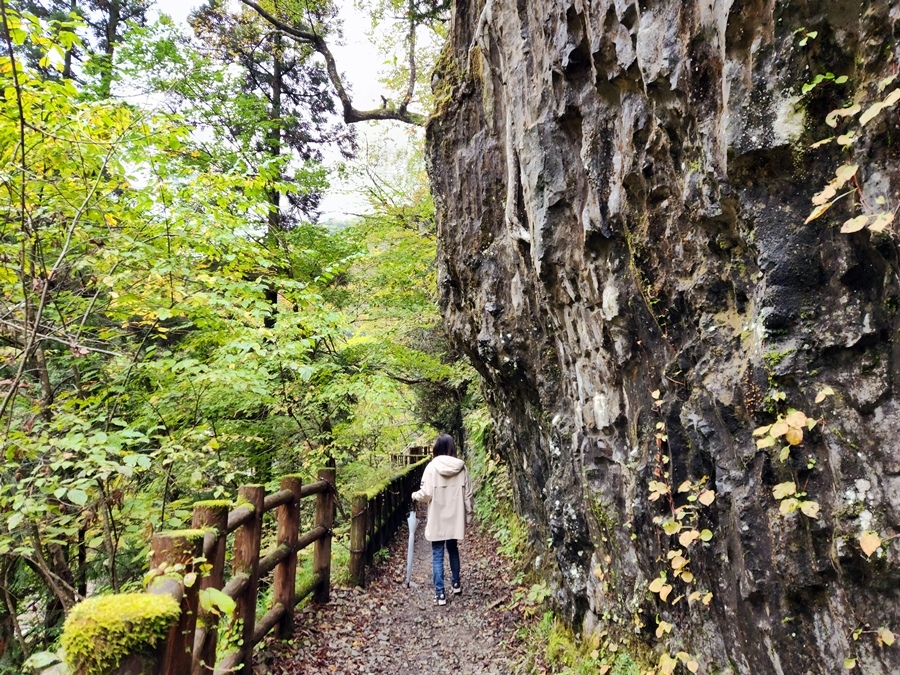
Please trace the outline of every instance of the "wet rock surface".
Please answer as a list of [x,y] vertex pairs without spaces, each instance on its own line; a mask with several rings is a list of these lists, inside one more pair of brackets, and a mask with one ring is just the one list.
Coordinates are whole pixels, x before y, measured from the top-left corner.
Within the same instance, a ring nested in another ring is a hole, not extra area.
[[[297,613],[294,637],[290,644],[270,642],[256,657],[255,672],[277,675],[318,675],[325,673],[353,675],[419,675],[423,673],[457,673],[471,675],[510,675],[521,671],[523,664],[531,661],[516,631],[527,624],[513,598],[515,589],[508,562],[497,553],[497,542],[490,536],[471,528],[460,548],[463,595],[449,596],[447,606],[434,606],[430,542],[423,540],[424,523],[419,521],[411,588],[405,586],[407,535],[403,527],[390,547],[388,559],[372,569],[366,588],[333,587],[329,605],[309,606]],[[450,565],[445,561],[448,589]]]
[[[840,223],[859,212],[850,197],[807,225],[812,197],[846,160],[860,163],[860,191],[869,200],[879,193],[895,209],[900,179],[897,110],[873,120],[847,154],[832,144],[812,150],[810,144],[835,133],[822,120],[848,100],[876,101],[878,81],[897,72],[900,5],[894,1],[812,0],[457,0],[447,49],[434,79],[437,109],[428,129],[430,172],[437,205],[441,304],[448,333],[483,374],[495,419],[494,442],[511,467],[520,505],[534,532],[559,607],[588,633],[604,627],[654,650],[694,654],[705,672],[830,675],[854,657],[856,673],[900,673],[900,646],[889,647],[876,637],[879,627],[900,628],[900,540],[888,539],[900,533],[900,266],[896,234],[839,234]],[[688,503],[676,486],[704,478],[717,499],[698,513],[696,524],[714,535],[685,547],[653,521]],[[751,432],[792,409],[822,420],[782,462],[777,451],[758,447]],[[815,516],[781,513],[772,488],[790,481],[820,506]],[[668,552],[687,550],[693,581],[674,580]],[[820,84],[805,94],[801,85],[826,72],[849,76],[847,85]],[[862,552],[858,537],[871,529],[887,543],[870,557]],[[674,588],[666,600],[646,589],[663,571]],[[651,480],[667,482],[674,496],[651,501]],[[709,605],[686,600],[693,590],[713,594]],[[836,394],[816,403],[816,394],[828,385]]]

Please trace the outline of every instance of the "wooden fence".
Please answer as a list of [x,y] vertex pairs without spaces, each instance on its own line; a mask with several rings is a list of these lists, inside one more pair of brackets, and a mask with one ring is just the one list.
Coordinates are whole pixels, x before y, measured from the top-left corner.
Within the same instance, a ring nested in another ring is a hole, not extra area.
[[[266,496],[263,485],[242,486],[238,493],[238,506],[229,511],[224,503],[200,502],[194,506],[192,527],[205,533],[201,542],[186,535],[161,533],[154,536],[151,545],[151,569],[183,564],[186,576],[197,573],[198,561],[212,566],[198,584],[180,584],[181,618],[171,629],[159,656],[158,672],[162,675],[202,675],[228,673],[251,675],[252,650],[273,628],[283,640],[292,634],[294,605],[311,593],[315,602],[327,602],[329,598],[332,530],[335,516],[335,469],[320,470],[317,482],[303,486],[298,476],[283,477],[278,492]],[[239,632],[236,649],[216,663],[218,628],[215,613],[199,610],[199,592],[208,588],[218,589],[236,602],[231,626]],[[297,552],[314,543],[313,579],[301,588],[296,586]],[[276,510],[277,524],[276,547],[263,557],[260,552],[264,514]],[[259,581],[273,571],[274,575],[271,608],[257,621],[256,616]],[[315,526],[305,533],[299,533],[301,499],[316,495]],[[224,583],[227,536],[234,532],[232,573],[228,584]],[[158,591],[167,592],[166,587],[158,585]],[[196,627],[198,614],[203,622]]]
[[372,561],[376,552],[388,543],[404,520],[410,500],[410,495],[419,488],[424,468],[428,462],[428,458],[422,459],[408,467],[397,476],[371,490],[354,494],[351,498],[350,554],[349,571],[351,582],[361,587],[365,584],[366,568]]
[[[173,597],[180,610],[167,601],[177,619],[171,626],[167,620],[152,639],[142,637],[129,644],[126,653],[112,657],[113,669],[97,666],[101,645],[90,639],[80,641],[88,646],[82,663],[76,655],[71,665],[75,675],[99,673],[125,675],[251,675],[252,649],[272,630],[282,640],[292,636],[294,606],[311,593],[315,602],[328,602],[330,591],[332,532],[337,504],[334,469],[323,469],[315,482],[303,485],[298,475],[281,478],[280,490],[267,496],[262,485],[249,485],[239,488],[236,508],[226,501],[199,502],[194,505],[191,530],[157,533],[151,540],[150,578],[147,594],[112,596],[114,601],[124,606],[157,595]],[[350,575],[355,583],[364,584],[366,567],[380,548],[387,544],[403,520],[411,493],[418,488],[427,459],[405,468],[399,475],[364,493],[353,495],[350,534]],[[64,632],[76,635],[88,625],[97,631],[96,615],[91,615],[90,598],[72,611],[69,620],[83,610],[71,627],[68,619]],[[219,626],[220,605],[200,603],[201,592],[209,596],[229,597],[235,602],[228,625]],[[275,547],[261,555],[264,513],[275,512],[277,527]],[[297,584],[298,552],[314,543],[312,578]],[[260,619],[256,614],[260,581],[273,573],[271,604]],[[303,498],[315,496],[315,520],[312,528],[300,534],[300,505]],[[123,615],[114,617],[113,632],[143,634],[135,619]],[[231,572],[226,583],[226,558],[232,533]]]

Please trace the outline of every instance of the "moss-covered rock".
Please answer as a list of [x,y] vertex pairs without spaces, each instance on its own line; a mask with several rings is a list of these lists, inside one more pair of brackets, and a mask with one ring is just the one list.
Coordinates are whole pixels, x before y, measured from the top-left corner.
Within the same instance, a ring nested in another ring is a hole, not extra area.
[[144,593],[132,593],[94,597],[87,599],[73,608],[66,620],[61,641],[67,663],[76,675],[107,675],[114,672],[126,656],[132,653],[151,650],[163,638],[180,613],[180,607],[174,599],[167,595],[155,595]]

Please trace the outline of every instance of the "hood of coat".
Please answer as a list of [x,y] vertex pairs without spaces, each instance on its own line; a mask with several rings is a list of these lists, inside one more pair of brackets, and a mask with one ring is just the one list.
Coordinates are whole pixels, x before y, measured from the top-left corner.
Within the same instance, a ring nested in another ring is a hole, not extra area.
[[461,472],[466,465],[461,459],[445,455],[441,455],[435,458],[432,462],[435,469],[441,476],[447,477],[451,477]]

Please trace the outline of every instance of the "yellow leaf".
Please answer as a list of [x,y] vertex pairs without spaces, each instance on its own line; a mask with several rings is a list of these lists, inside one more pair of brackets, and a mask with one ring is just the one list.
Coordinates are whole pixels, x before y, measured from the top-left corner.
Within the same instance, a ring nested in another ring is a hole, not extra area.
[[853,670],[856,666],[856,659],[854,658],[846,658],[844,661],[844,665],[845,669],[849,670]]
[[774,446],[775,444],[775,439],[771,436],[767,436],[763,438],[756,441],[756,446],[758,449],[762,449]]
[[787,433],[788,429],[788,424],[784,421],[779,421],[773,425],[770,434],[773,438],[777,438]]
[[779,462],[785,462],[789,458],[790,454],[790,445],[782,447],[779,453]]
[[706,595],[705,594],[701,600],[701,602],[706,606],[708,606],[713,598],[713,593],[709,591]]
[[661,620],[656,630],[656,637],[661,638],[662,636],[671,632],[673,627],[672,624],[666,622]]
[[681,576],[682,580],[686,583],[690,583],[694,580],[694,576],[691,572],[687,571],[683,572]]
[[711,505],[715,499],[715,492],[711,490],[705,490],[698,495],[698,500],[702,505],[707,506]]
[[806,219],[804,223],[808,223],[822,216],[831,206],[833,202],[828,202],[828,203],[817,206]]
[[669,520],[664,522],[662,527],[664,531],[667,535],[673,535],[677,533],[682,529],[682,525],[676,520]]
[[104,213],[104,219],[107,224],[111,227],[115,227],[117,222],[115,218],[112,214],[108,213]]
[[667,584],[662,587],[659,593],[660,598],[664,603],[672,590],[672,586]]
[[852,131],[845,134],[837,136],[836,142],[840,145],[845,147],[854,144],[855,135]]
[[797,428],[791,427],[785,436],[785,438],[790,445],[797,445],[802,442],[803,438],[803,433],[801,429]]
[[859,123],[861,127],[865,126],[867,124],[879,114],[886,106],[883,100],[873,104],[860,116]]
[[768,435],[772,425],[766,425],[768,426],[759,427],[755,429],[752,433],[753,436],[763,436]]
[[820,403],[828,396],[834,395],[834,390],[830,386],[826,386],[820,390],[815,400],[816,403]]
[[687,547],[697,539],[700,537],[700,533],[696,530],[690,530],[682,533],[679,537],[679,542],[681,546]]
[[686,565],[688,561],[682,556],[677,556],[672,559],[670,564],[674,570],[678,570],[682,568]]
[[831,111],[826,117],[825,120],[827,125],[833,128],[837,127],[837,118],[854,116],[861,111],[861,107],[858,102],[852,106],[847,108],[842,108]]
[[819,514],[820,506],[818,502],[812,501],[802,501],[799,503],[801,512],[808,517],[813,519],[817,519]]
[[881,539],[877,532],[871,530],[867,530],[861,534],[858,540],[861,547],[865,555],[869,557],[878,550],[882,543]]
[[868,223],[869,219],[868,215],[864,214],[850,219],[844,222],[840,230],[841,233],[852,233],[863,229]]
[[784,482],[773,487],[773,495],[776,499],[780,500],[788,496],[796,493],[796,486],[794,482]]
[[651,393],[651,397],[656,400],[660,398],[661,393],[659,389],[652,391]]
[[807,420],[807,416],[803,412],[794,410],[785,419],[785,423],[790,426],[797,428],[801,428],[805,425]]
[[812,150],[813,149],[820,147],[829,143],[836,138],[832,136],[821,140],[814,143],[809,146]]
[[814,196],[811,201],[813,205],[818,206],[831,202],[837,194],[837,187],[832,183],[830,183],[821,191]]
[[700,591],[695,591],[691,593],[690,593],[688,597],[688,599],[689,603],[693,603],[701,598],[702,594]]
[[852,178],[857,172],[859,168],[859,165],[853,164],[854,165],[844,164],[836,170],[836,187],[839,188]]
[[878,631],[878,635],[881,640],[884,644],[888,646],[892,646],[895,640],[895,637],[891,630],[882,626]]
[[697,673],[699,668],[699,663],[694,660],[690,660],[685,664],[687,668],[691,673]]
[[869,227],[870,230],[877,233],[881,232],[894,221],[895,217],[894,213],[880,213],[875,216],[875,220]]
[[681,484],[680,484],[677,491],[680,493],[686,492],[690,490],[691,486],[691,481],[687,480],[686,480]]
[[648,588],[652,593],[660,593],[665,584],[665,579],[661,577],[656,577],[650,584]]
[[709,529],[705,529],[700,532],[699,537],[701,541],[706,542],[710,541],[713,537],[713,533]]
[[780,502],[779,510],[782,515],[789,515],[795,512],[799,505],[799,500],[792,498],[787,498]]

